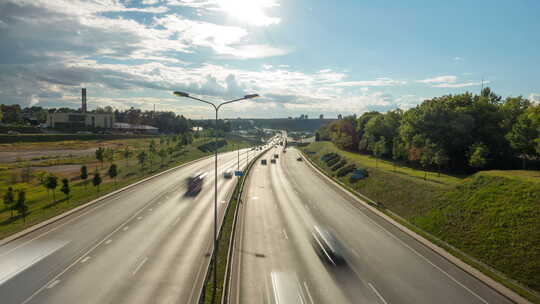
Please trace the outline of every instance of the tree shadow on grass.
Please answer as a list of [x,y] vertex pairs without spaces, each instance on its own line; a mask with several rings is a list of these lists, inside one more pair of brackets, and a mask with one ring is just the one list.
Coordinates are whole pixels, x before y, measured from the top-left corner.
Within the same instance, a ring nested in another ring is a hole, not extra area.
[[[23,218],[23,216],[21,215],[15,215],[15,216],[8,218],[2,221],[0,221],[0,226],[6,226],[11,224],[17,221],[18,220]],[[27,217],[32,213],[30,212],[28,212],[26,216]]]
[[57,200],[48,204],[41,208],[44,209],[48,209],[53,207],[63,202],[67,201],[67,198],[62,198],[64,199]]

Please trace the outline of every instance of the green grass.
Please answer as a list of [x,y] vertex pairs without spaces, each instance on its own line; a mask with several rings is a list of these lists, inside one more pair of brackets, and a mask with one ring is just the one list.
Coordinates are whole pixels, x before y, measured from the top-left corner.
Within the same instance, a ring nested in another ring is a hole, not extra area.
[[[338,149],[332,142],[314,142],[308,146],[307,150],[314,151],[319,151],[324,153],[333,152],[337,152],[343,156],[359,163],[368,168],[374,168],[401,175],[413,179],[424,181],[425,172],[424,171],[405,166],[399,163],[395,163],[390,161],[377,159],[371,156],[342,150]],[[462,181],[466,176],[439,174],[436,172],[427,172],[427,181],[434,184],[443,185],[455,185]]]
[[[35,179],[27,183],[19,182],[11,184],[11,175],[19,170],[16,164],[0,164],[0,193],[2,197],[8,187],[12,186],[14,190],[25,189],[26,193],[26,203],[30,209],[25,221],[19,216],[11,217],[11,213],[2,202],[0,206],[0,239],[62,213],[112,191],[169,168],[212,154],[211,152],[204,153],[196,147],[212,139],[197,139],[190,145],[175,153],[177,157],[167,157],[161,166],[160,158],[155,158],[152,168],[148,161],[143,171],[133,156],[127,163],[122,158],[114,161],[120,169],[116,184],[106,176],[110,162],[105,162],[103,167],[92,158],[78,158],[58,160],[55,164],[47,163],[42,165],[57,165],[70,164],[87,165],[89,176],[86,187],[77,176],[66,176],[70,178],[71,193],[69,202],[59,190],[62,184],[59,177],[58,187],[55,192],[56,199],[53,203],[53,192],[47,193],[46,189]],[[228,140],[228,145],[221,148],[218,152],[224,152],[249,146],[249,142],[243,142],[236,140]],[[97,168],[103,180],[98,193],[91,181],[93,173]],[[48,162],[53,160],[44,160]],[[60,177],[64,177],[61,173]]]
[[[428,181],[423,181],[423,172],[412,168],[400,167],[395,171],[391,162],[380,162],[377,167],[373,158],[366,156],[340,150],[329,142],[318,142],[310,145],[302,150],[317,152],[313,155],[307,154],[315,163],[329,175],[335,178],[335,173],[320,160],[320,156],[328,152],[336,152],[356,162],[359,167],[365,168],[369,171],[370,177],[352,184],[347,178],[337,179],[345,186],[380,203],[386,208],[406,221],[413,230],[428,233],[428,239],[435,240],[429,234],[443,241],[436,242],[466,261],[476,266],[489,275],[536,303],[540,303],[540,298],[517,285],[513,284],[512,279],[536,291],[540,290],[540,178],[537,171],[483,171],[467,177],[456,177],[442,174],[439,179],[436,173],[430,173]],[[474,259],[495,269],[511,279],[499,276],[476,263]],[[460,251],[456,251],[443,244],[448,243]]]

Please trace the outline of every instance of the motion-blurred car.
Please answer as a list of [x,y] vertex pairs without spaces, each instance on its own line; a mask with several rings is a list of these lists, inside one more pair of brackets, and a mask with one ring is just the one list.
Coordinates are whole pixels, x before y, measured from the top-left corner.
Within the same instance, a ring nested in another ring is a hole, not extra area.
[[298,156],[300,157],[297,157],[297,161],[303,161],[302,157]]
[[294,273],[282,272],[271,272],[271,278],[272,290],[269,296],[272,304],[302,304],[307,303],[304,297],[301,285],[297,277]]
[[320,226],[314,226],[312,233],[312,244],[319,257],[328,264],[332,266],[336,266],[345,265],[346,263],[345,259],[343,255],[343,247],[339,241],[331,232],[324,228]]
[[267,160],[266,159],[262,159],[261,161],[261,165],[267,165]]
[[274,164],[276,164],[276,159],[271,159],[271,163]]
[[233,177],[233,172],[230,170],[228,170],[223,173],[223,177],[228,179]]

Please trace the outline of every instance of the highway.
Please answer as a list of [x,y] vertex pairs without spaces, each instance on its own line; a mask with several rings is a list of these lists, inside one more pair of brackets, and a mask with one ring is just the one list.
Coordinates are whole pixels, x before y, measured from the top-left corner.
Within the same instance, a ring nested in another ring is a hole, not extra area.
[[[512,302],[420,243],[357,202],[332,183],[320,175],[304,161],[297,161],[299,152],[291,148],[284,154],[279,147],[268,152],[263,158],[270,159],[272,154],[279,153],[278,164],[256,165],[246,183],[243,202],[240,206],[232,271],[229,303],[275,303],[277,285],[270,273],[285,273],[294,280],[301,301],[289,303],[451,303],[508,303]],[[345,249],[343,253],[347,263],[343,266],[331,266],[319,258],[312,245],[311,231],[314,224],[324,227],[333,233]]]
[[[195,303],[201,288],[212,245],[213,229],[213,206],[214,158],[210,157],[171,171],[128,189],[45,227],[0,247],[0,302],[4,304],[20,303]],[[220,220],[235,184],[235,179],[224,179],[222,173],[227,169],[235,170],[237,166],[237,151],[219,155],[218,180],[219,193],[218,198]],[[186,177],[199,172],[208,172],[203,189],[196,197],[186,196]],[[240,167],[246,166],[246,149],[240,155]],[[256,152],[250,151],[250,159]]]

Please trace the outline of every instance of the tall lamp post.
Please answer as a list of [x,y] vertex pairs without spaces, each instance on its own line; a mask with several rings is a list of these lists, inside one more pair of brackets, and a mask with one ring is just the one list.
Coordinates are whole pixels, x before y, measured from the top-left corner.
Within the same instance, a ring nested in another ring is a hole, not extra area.
[[243,100],[248,99],[259,97],[259,94],[254,94],[246,95],[242,98],[232,100],[224,102],[216,106],[214,103],[191,96],[187,92],[176,91],[172,94],[179,97],[183,97],[193,99],[210,105],[214,108],[215,112],[215,122],[214,143],[215,157],[214,166],[215,164],[214,173],[214,225],[213,248],[213,258],[212,256],[213,264],[213,298],[216,294],[217,276],[217,250],[218,246],[217,231],[217,176],[217,161],[218,149],[217,145],[218,139],[217,135],[218,117],[218,111],[223,105]]

